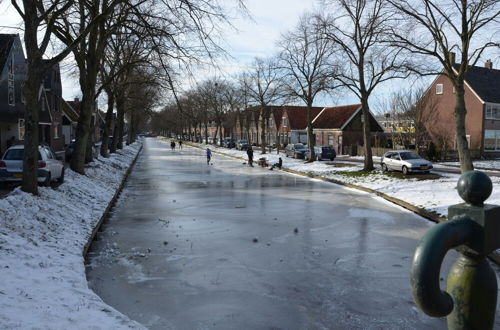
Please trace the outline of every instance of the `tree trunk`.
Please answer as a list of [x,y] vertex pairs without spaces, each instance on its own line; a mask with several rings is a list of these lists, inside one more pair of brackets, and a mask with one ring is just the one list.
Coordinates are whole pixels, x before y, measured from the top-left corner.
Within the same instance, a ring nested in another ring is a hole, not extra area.
[[[75,148],[72,155],[70,165],[71,169],[77,173],[84,174],[84,168],[85,160],[89,138],[93,105],[95,101],[93,89],[95,85],[84,83],[86,84],[81,84],[83,94],[80,114],[77,126]],[[80,74],[84,74],[81,71]]]
[[316,156],[314,150],[315,143],[314,138],[314,134],[312,124],[312,113],[311,115],[312,109],[312,102],[308,102],[307,109],[307,136],[309,152],[309,162],[312,162],[316,160]]
[[266,135],[266,129],[265,110],[264,106],[261,106],[261,149],[261,154],[266,154],[266,138],[265,133]]
[[465,102],[464,95],[465,93],[463,80],[459,81],[456,87],[456,102],[454,112],[455,117],[456,133],[457,149],[459,156],[461,172],[463,173],[474,169],[466,136],[465,121],[467,112]]
[[371,135],[370,120],[369,109],[368,96],[363,93],[361,97],[362,109],[363,132],[364,152],[365,155],[364,160],[364,166],[363,170],[370,171],[374,169],[373,163],[371,143]]
[[120,92],[116,97],[117,107],[117,126],[116,133],[114,136],[113,141],[115,148],[115,152],[114,150],[115,153],[117,149],[123,149],[124,124],[125,110],[125,94],[124,92]]
[[37,36],[38,31],[37,12],[36,3],[27,0],[23,1],[25,13],[25,18],[24,22],[25,28],[25,43],[27,58],[27,74],[24,89],[23,89],[26,101],[24,119],[25,131],[24,140],[23,177],[21,188],[22,191],[36,195],[38,195],[38,184],[37,180],[38,172],[38,155],[39,133],[39,106],[38,93],[43,80],[42,59],[42,55],[39,50]]
[[102,138],[102,142],[100,150],[101,157],[109,158],[109,137],[112,131],[113,117],[114,100],[114,96],[112,91],[108,89],[107,92],[108,99],[107,110],[105,120],[105,124]]
[[[37,180],[38,172],[38,156],[39,134],[39,106],[38,93],[42,81],[41,74],[36,69],[30,70],[30,66],[28,63],[28,74],[24,89],[26,102],[24,120],[25,124],[24,147],[23,170],[23,179],[21,189],[25,192],[37,195],[38,193],[38,184]],[[37,63],[38,61],[34,59],[33,64]]]
[[205,144],[208,144],[208,124],[205,122],[204,126],[205,132],[204,131],[205,140]]

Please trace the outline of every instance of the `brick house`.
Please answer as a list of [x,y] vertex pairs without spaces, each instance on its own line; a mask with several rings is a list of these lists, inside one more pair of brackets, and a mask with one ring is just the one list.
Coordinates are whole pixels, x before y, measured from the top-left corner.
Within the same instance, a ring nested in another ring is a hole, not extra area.
[[[493,69],[492,62],[488,60],[483,67],[471,66],[465,76],[465,101],[467,112],[465,125],[467,138],[472,157],[488,156],[495,157],[500,156],[500,70]],[[431,104],[424,109],[424,118],[430,118],[424,124],[434,143],[444,150],[456,150],[454,107],[456,102],[454,87],[445,75],[439,75],[434,81],[422,98],[429,98],[426,104]]]
[[[59,64],[55,64],[45,77],[43,83],[45,103],[48,111],[47,111],[50,116],[50,121],[42,124],[42,120],[40,120],[41,124],[40,131],[40,142],[44,142],[50,145],[55,152],[60,154],[64,153],[65,144],[62,126],[63,125],[62,104],[62,88]],[[42,112],[45,111],[45,106],[42,106]]]
[[[286,144],[291,143],[307,143],[307,107],[303,106],[284,106],[283,109],[282,124],[279,130],[281,138],[282,143]],[[311,112],[311,118],[314,118],[325,108],[321,107],[312,107]]]
[[[328,145],[333,147],[338,154],[348,154],[352,153],[352,148],[363,145],[363,133],[362,110],[361,104],[348,105],[333,107],[324,107],[313,120],[313,128],[316,141],[316,145]],[[370,126],[373,138],[377,133],[382,133],[385,131],[372,114],[370,112]]]

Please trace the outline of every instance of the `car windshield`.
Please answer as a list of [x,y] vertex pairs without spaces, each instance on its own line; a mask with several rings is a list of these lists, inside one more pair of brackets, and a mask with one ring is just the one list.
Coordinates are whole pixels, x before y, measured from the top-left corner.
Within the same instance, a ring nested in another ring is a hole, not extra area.
[[322,147],[322,150],[327,151],[331,151],[334,150],[330,147]]
[[[4,156],[3,160],[23,160],[24,153],[24,149],[9,149]],[[38,159],[42,159],[40,152],[38,154]]]
[[240,140],[240,143],[248,143],[248,141],[246,140]]
[[419,159],[423,159],[420,156],[413,152],[402,152],[404,153],[400,153],[401,159],[404,160]]
[[302,144],[296,144],[294,145],[295,149],[306,149],[306,147]]

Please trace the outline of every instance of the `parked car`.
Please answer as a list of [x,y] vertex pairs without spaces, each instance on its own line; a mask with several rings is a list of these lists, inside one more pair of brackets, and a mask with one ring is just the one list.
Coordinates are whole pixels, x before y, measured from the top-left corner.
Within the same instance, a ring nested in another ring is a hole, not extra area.
[[300,158],[305,158],[305,154],[307,153],[307,149],[306,146],[301,143],[296,143],[294,144],[288,144],[286,148],[285,149],[285,154],[287,157]]
[[241,150],[247,150],[248,148],[248,144],[249,146],[248,140],[238,140],[236,144],[236,149]]
[[381,161],[381,167],[384,172],[391,170],[400,171],[405,175],[409,173],[416,172],[422,172],[427,173],[434,167],[430,161],[424,159],[414,152],[407,150],[396,150],[387,152],[382,156]]
[[[38,182],[42,183],[46,186],[50,186],[50,183],[54,180],[61,183],[64,181],[64,164],[61,157],[57,157],[53,151],[48,146],[42,145],[38,147]],[[24,145],[17,145],[11,147],[6,150],[0,162],[0,182],[22,182],[23,168]]]
[[75,145],[75,139],[71,140],[69,144],[66,146],[65,151],[65,161],[68,162],[71,160],[72,155],[74,151]]
[[234,139],[230,138],[231,137],[227,137],[222,140],[222,146],[228,148],[234,148],[236,144]]
[[[319,161],[323,160],[328,159],[332,161],[336,158],[336,153],[334,149],[330,146],[317,146],[315,147],[314,147],[316,158]],[[309,149],[307,149],[307,151],[305,155],[305,159],[309,159]]]

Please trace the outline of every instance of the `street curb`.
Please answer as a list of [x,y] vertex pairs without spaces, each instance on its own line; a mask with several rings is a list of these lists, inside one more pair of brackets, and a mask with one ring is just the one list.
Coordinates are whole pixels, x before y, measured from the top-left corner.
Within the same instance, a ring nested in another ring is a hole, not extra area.
[[123,177],[121,182],[112,199],[111,199],[99,220],[95,226],[85,245],[83,249],[82,254],[85,259],[92,244],[100,228],[107,217],[111,209],[115,204],[122,191],[125,184],[143,148],[143,144],[142,143],[139,149],[133,160],[130,164]]

